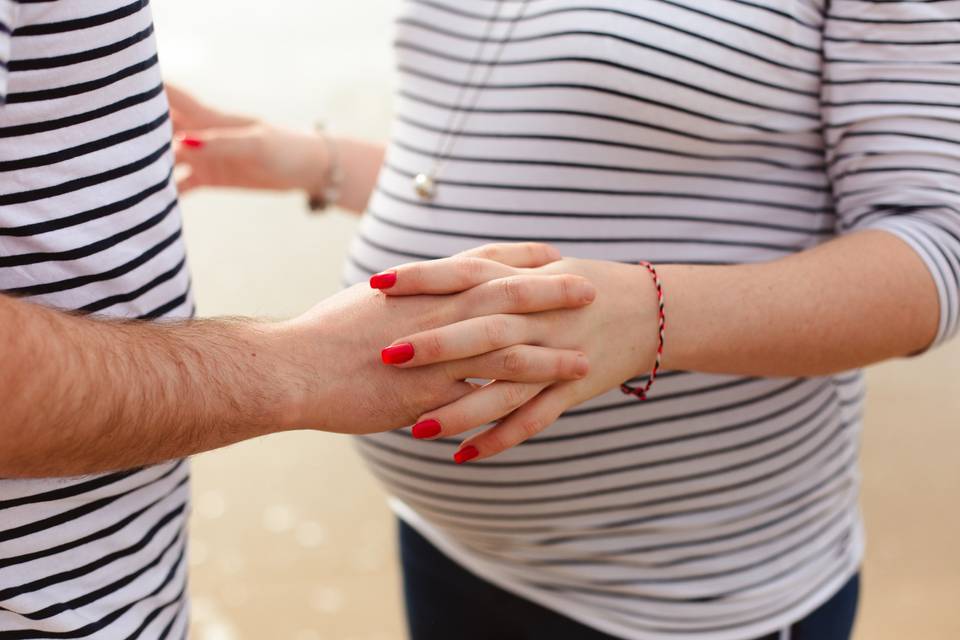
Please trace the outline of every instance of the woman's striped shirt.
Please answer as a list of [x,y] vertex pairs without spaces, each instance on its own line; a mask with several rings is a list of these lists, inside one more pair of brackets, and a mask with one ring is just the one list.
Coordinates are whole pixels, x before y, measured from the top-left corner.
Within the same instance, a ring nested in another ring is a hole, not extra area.
[[[171,181],[171,131],[147,0],[0,0],[0,259],[0,292],[42,304],[83,313],[148,319],[190,316],[192,309],[175,186]],[[160,466],[92,477],[37,480],[0,479],[0,638],[181,638],[186,636],[185,575],[185,524],[188,505],[188,463],[174,462]]]
[[[863,0],[531,0],[485,83],[485,67],[496,58],[496,45],[480,46],[495,0],[412,0],[405,4],[396,40],[400,77],[398,109],[387,161],[345,272],[350,283],[403,261],[446,256],[491,240],[545,240],[569,255],[603,260],[711,264],[747,263],[778,259],[859,229],[883,229],[903,239],[923,258],[937,284],[942,309],[938,343],[957,331],[960,311],[960,0],[930,2]],[[456,561],[485,579],[614,636],[632,640],[746,640],[786,627],[824,602],[859,569],[864,543],[858,504],[857,454],[864,392],[861,374],[853,371],[819,379],[769,379],[673,372],[662,377],[651,400],[641,404],[615,391],[568,411],[556,424],[523,446],[488,461],[457,468],[450,459],[458,441],[418,442],[398,432],[359,440],[363,455],[394,497],[397,512]],[[429,168],[464,83],[468,97],[483,86],[442,171],[437,199],[431,204],[417,199],[410,178]],[[492,40],[501,39],[524,2],[510,0],[492,29]],[[479,49],[480,71],[469,72]]]

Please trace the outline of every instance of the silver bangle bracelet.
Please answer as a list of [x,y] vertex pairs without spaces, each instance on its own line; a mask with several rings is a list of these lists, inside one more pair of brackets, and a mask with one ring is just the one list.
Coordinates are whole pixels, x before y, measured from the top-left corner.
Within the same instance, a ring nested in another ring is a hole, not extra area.
[[331,206],[335,206],[339,200],[344,176],[343,168],[337,144],[327,131],[323,123],[317,123],[316,130],[323,140],[327,150],[327,169],[324,175],[323,182],[316,191],[309,196],[308,205],[311,212],[323,212]]

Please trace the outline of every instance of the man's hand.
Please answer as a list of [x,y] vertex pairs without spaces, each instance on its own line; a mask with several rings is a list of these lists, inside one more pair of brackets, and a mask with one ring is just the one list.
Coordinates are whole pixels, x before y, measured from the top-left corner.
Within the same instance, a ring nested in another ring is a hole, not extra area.
[[[299,383],[291,387],[290,406],[296,409],[284,419],[287,426],[350,433],[369,433],[407,426],[426,411],[453,401],[473,391],[474,386],[463,381],[467,378],[550,384],[557,381],[581,379],[589,372],[587,357],[577,350],[553,349],[537,344],[516,344],[463,358],[403,371],[384,362],[380,352],[398,337],[479,317],[504,318],[552,310],[575,309],[591,304],[597,292],[586,278],[570,274],[493,277],[509,268],[540,266],[560,257],[552,248],[534,243],[510,246],[492,245],[442,261],[444,267],[427,271],[437,280],[419,283],[437,295],[386,296],[365,285],[357,285],[321,303],[303,317],[272,328],[292,371],[300,372]],[[447,281],[449,271],[482,274],[465,292],[453,293],[465,287]],[[393,345],[394,363],[416,358],[404,345]],[[494,256],[498,262],[481,257]]]

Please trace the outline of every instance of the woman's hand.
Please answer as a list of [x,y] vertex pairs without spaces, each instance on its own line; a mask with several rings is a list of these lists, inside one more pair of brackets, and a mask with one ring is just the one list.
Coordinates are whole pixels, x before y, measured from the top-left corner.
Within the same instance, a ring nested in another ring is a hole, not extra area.
[[396,367],[411,368],[476,357],[480,354],[500,354],[504,370],[524,370],[528,365],[522,352],[507,356],[515,345],[527,345],[584,352],[591,363],[590,373],[581,379],[552,383],[497,380],[441,408],[422,414],[413,435],[435,438],[459,434],[492,421],[503,419],[497,424],[465,441],[455,455],[456,462],[488,457],[519,444],[552,424],[566,410],[648,372],[654,363],[657,344],[657,300],[652,279],[643,267],[612,262],[566,259],[535,269],[517,268],[501,264],[439,261],[402,266],[385,276],[396,283],[385,292],[395,296],[419,293],[445,293],[481,283],[477,288],[496,288],[519,302],[530,294],[516,285],[521,278],[534,274],[541,276],[572,274],[584,277],[598,288],[593,304],[574,311],[540,313],[518,316],[497,315],[468,319],[452,325],[413,334],[396,341],[394,345],[412,345],[414,357]]
[[248,117],[225,113],[202,103],[186,91],[168,83],[166,87],[174,127],[176,161],[181,171],[177,186],[182,194],[198,187],[234,187],[271,190],[299,190],[309,193],[317,191],[327,170],[327,149],[320,136],[274,126]]
[[445,279],[446,269],[476,273],[541,265],[560,258],[558,251],[543,244],[528,244],[486,247],[442,262],[446,268],[419,271],[413,264],[403,270],[419,273],[419,285],[426,290],[442,290],[450,295],[383,296],[363,284],[352,287],[323,302],[300,318],[271,326],[270,334],[276,344],[284,380],[289,380],[282,423],[289,428],[310,428],[351,433],[369,433],[407,426],[428,409],[445,405],[475,391],[464,379],[482,378],[541,384],[580,379],[588,372],[588,360],[577,350],[546,348],[521,342],[474,352],[464,358],[450,358],[406,372],[382,362],[423,359],[412,345],[380,352],[397,334],[412,334],[485,316],[509,318],[552,310],[559,314],[591,304],[597,289],[582,276],[568,274],[519,276],[508,279],[509,286],[503,286],[502,281],[455,286]]

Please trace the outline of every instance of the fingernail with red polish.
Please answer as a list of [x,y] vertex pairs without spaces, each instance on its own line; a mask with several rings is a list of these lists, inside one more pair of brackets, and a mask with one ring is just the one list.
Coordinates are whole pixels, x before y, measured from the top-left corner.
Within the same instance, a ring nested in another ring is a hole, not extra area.
[[397,365],[405,363],[411,360],[414,356],[414,348],[412,344],[406,343],[400,344],[388,347],[382,350],[381,355],[383,363],[390,365]]
[[478,457],[479,452],[475,446],[467,446],[454,454],[454,459],[457,464],[463,464]]
[[432,438],[440,434],[442,427],[438,421],[433,419],[428,419],[420,422],[413,426],[412,431],[413,438],[422,439]]
[[181,140],[181,142],[185,147],[199,149],[204,147],[205,143],[203,140],[198,139],[190,137],[186,137]]
[[374,289],[382,290],[391,288],[397,283],[397,276],[396,272],[387,272],[383,273],[377,274],[370,278],[370,286]]

